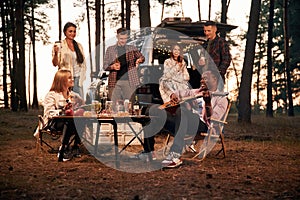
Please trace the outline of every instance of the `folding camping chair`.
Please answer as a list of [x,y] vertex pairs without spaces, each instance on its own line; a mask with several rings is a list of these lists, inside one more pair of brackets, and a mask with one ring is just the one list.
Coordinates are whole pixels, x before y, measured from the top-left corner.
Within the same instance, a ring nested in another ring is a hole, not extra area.
[[[193,157],[193,159],[199,157],[202,161],[206,156],[212,149],[217,141],[220,140],[222,146],[221,148],[216,155],[217,157],[222,151],[224,159],[226,156],[226,150],[223,131],[224,125],[227,124],[227,118],[231,107],[231,103],[228,99],[228,105],[224,114],[221,120],[211,119],[211,123],[207,133],[197,133],[195,137],[191,139],[191,136],[187,136],[184,141],[189,141],[193,140],[194,144],[198,144],[198,141],[203,140],[203,142],[200,149],[198,153],[192,148],[190,149],[195,153],[197,153]],[[167,156],[169,144],[171,137],[171,133],[168,133],[167,137],[164,144],[163,151],[163,155]],[[215,142],[212,146],[211,142]]]
[[231,103],[232,102],[228,101],[228,105],[224,115],[221,120],[211,119],[209,128],[207,132],[208,133],[200,133],[200,135],[205,138],[204,139],[199,151],[193,158],[198,158],[199,156],[200,160],[204,160],[208,153],[211,151],[215,144],[213,141],[220,141],[221,145],[221,149],[217,152],[216,156],[218,156],[222,151],[224,159],[226,156],[226,149],[225,145],[223,129],[225,124],[227,124],[227,118],[231,107]]
[[[59,149],[54,146],[58,146],[60,145],[60,141],[55,143],[59,144],[57,145],[49,141],[45,141],[50,137],[52,141],[56,141],[61,138],[61,137],[63,134],[63,130],[56,130],[52,125],[51,121],[50,121],[46,124],[44,121],[42,116],[40,115],[38,115],[38,124],[35,137],[37,138],[36,147],[37,152],[40,150],[38,149],[43,149],[44,145],[45,145],[49,148],[48,152],[56,153],[58,150]],[[72,138],[71,138],[69,143],[67,147],[68,148],[70,144],[74,141],[74,137]],[[48,136],[46,140],[44,136]],[[66,128],[66,126],[63,127]]]

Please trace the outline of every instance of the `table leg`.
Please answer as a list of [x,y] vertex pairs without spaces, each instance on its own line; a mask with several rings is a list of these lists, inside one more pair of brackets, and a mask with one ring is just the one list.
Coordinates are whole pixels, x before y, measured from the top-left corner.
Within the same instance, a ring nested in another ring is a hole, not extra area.
[[[142,127],[142,131],[141,129],[137,134],[136,132],[130,123],[127,123],[131,129],[133,133],[135,136],[130,143],[136,138],[140,141],[140,142],[143,147],[143,142],[140,138],[139,136],[143,130],[143,129]],[[144,127],[144,125],[140,123],[142,126],[143,127]]]
[[95,137],[94,151],[95,155],[97,155],[98,151],[98,144],[99,140],[98,142],[99,138],[100,132],[101,123],[99,123],[101,122],[97,123],[96,138]]
[[140,130],[137,134],[136,132],[132,126],[128,121],[127,123],[132,131],[132,132],[134,135],[132,139],[121,149],[119,153],[120,153],[124,150],[132,143],[135,138],[137,138],[140,142],[143,147],[143,142],[139,136],[143,130],[144,129]]
[[120,166],[119,154],[118,145],[118,134],[117,123],[115,121],[111,124],[113,125],[114,133],[114,142],[115,154],[116,164],[116,168],[119,168]]

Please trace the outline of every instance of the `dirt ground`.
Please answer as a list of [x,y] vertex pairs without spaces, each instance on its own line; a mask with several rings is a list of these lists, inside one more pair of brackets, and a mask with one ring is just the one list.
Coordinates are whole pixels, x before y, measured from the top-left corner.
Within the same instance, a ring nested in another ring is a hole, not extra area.
[[[26,113],[14,113],[1,109],[0,114],[0,163],[0,191],[0,199],[101,199],[105,200],[112,199],[148,199],[235,199],[300,199],[300,132],[299,128],[300,116],[293,117],[277,116],[272,119],[261,116],[252,116],[252,125],[238,125],[236,115],[230,114],[225,132],[225,139],[227,150],[227,156],[224,160],[221,156],[216,157],[215,154],[220,147],[220,143],[216,145],[214,149],[204,161],[191,160],[189,154],[185,154],[183,166],[175,169],[159,169],[147,172],[139,173],[124,172],[107,166],[91,155],[82,147],[83,153],[82,157],[74,159],[68,162],[58,163],[56,155],[43,150],[37,153],[35,141],[32,135],[34,129],[37,124],[37,115],[42,111],[30,111]],[[157,165],[162,159],[148,163],[144,163],[138,166],[146,165],[150,170],[153,165]],[[157,146],[161,143],[164,136],[160,135],[157,139]],[[121,160],[121,166],[132,165]],[[138,147],[129,147],[133,149]]]

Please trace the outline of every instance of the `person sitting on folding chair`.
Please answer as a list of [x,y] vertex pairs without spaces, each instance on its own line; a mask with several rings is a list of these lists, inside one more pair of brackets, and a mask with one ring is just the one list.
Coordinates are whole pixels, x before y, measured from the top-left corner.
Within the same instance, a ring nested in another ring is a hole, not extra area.
[[[218,90],[221,78],[219,72],[215,70],[210,70],[202,73],[201,86],[197,89],[190,89],[175,91],[177,92],[171,94],[171,99],[175,104],[186,97],[194,97],[197,95],[205,97],[203,98],[198,98],[191,102],[178,105],[177,103],[177,108],[172,106],[161,110],[161,105],[155,105],[150,108],[148,114],[153,117],[149,125],[144,127],[144,151],[131,157],[132,158],[145,159],[149,158],[150,161],[153,156],[155,141],[154,139],[155,133],[159,132],[162,128],[171,132],[175,137],[174,142],[166,159],[162,162],[162,166],[169,168],[176,167],[182,164],[180,157],[185,143],[184,139],[186,135],[192,136],[192,138],[198,133],[207,132],[209,124],[209,117],[216,119],[221,119],[225,113],[228,103],[226,95],[214,95],[210,96],[210,93],[218,94],[225,94]],[[169,112],[171,108],[172,112]],[[172,111],[176,110],[176,112]]]
[[[74,80],[70,70],[61,69],[56,72],[50,91],[46,95],[43,103],[44,109],[44,114],[43,119],[45,124],[53,123],[52,127],[58,131],[62,131],[62,130],[66,122],[59,122],[55,123],[51,118],[51,111],[56,110],[63,110],[71,113],[66,113],[66,115],[72,115],[73,110],[70,107],[76,108],[74,107],[84,104],[83,99],[76,93],[70,90],[74,85]],[[76,157],[80,157],[79,146],[81,142],[79,137],[76,131],[75,125],[73,121],[67,123],[65,135],[63,135],[62,142],[58,154],[58,161],[65,161],[70,160],[72,156]],[[66,148],[70,142],[70,137],[75,134],[74,143],[72,149],[73,155],[67,153]]]
[[221,119],[225,113],[228,103],[226,95],[221,95],[222,93],[218,95],[218,86],[220,75],[217,71],[210,70],[202,73],[201,85],[199,89],[183,90],[171,94],[171,98],[173,102],[178,102],[186,97],[195,96],[201,96],[201,98],[198,98],[189,103],[186,103],[180,106],[173,115],[168,115],[166,124],[166,128],[175,135],[175,137],[169,153],[167,157],[162,162],[162,167],[171,168],[177,167],[182,164],[182,160],[180,159],[183,148],[185,145],[185,136],[190,135],[194,136],[198,133],[207,132],[209,125],[211,117],[215,119]]

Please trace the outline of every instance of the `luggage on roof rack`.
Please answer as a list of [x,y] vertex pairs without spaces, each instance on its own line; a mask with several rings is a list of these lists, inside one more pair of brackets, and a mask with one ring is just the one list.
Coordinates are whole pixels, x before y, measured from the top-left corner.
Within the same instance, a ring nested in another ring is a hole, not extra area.
[[169,18],[165,18],[162,22],[167,22],[165,23],[172,22],[178,22],[187,23],[191,23],[192,21],[192,19],[188,17],[167,17]]

